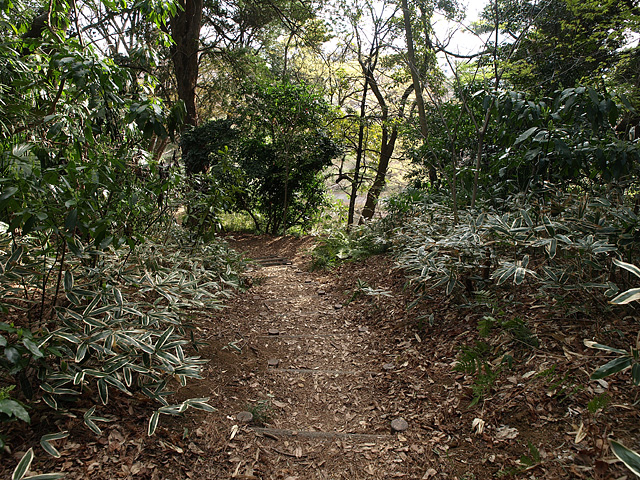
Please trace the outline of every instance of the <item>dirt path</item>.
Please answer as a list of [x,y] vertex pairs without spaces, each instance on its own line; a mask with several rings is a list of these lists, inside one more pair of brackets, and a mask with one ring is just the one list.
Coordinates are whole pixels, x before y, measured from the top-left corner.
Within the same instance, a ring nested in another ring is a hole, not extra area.
[[[211,360],[204,379],[181,391],[182,396],[211,397],[218,413],[178,420],[161,432],[170,440],[180,455],[181,471],[151,479],[259,479],[266,480],[413,479],[564,478],[621,478],[624,470],[607,452],[604,437],[614,427],[618,435],[637,431],[637,416],[633,410],[619,410],[612,428],[584,408],[599,386],[580,389],[578,376],[588,376],[578,352],[585,325],[565,326],[564,336],[559,336],[537,307],[520,304],[504,315],[526,317],[546,350],[530,348],[503,332],[496,335],[494,369],[501,369],[499,351],[507,351],[514,364],[492,379],[480,403],[472,407],[474,376],[453,370],[461,345],[479,345],[478,322],[486,312],[463,309],[452,297],[436,299],[409,314],[403,274],[393,269],[391,259],[379,256],[360,263],[349,263],[329,273],[308,272],[310,239],[239,236],[229,241],[234,248],[263,263],[248,273],[253,284],[248,292],[236,296],[216,318],[200,323],[200,335],[210,343],[201,355]],[[405,420],[406,431],[393,431],[392,421]],[[239,412],[251,412],[253,420],[245,422]],[[184,429],[182,439],[174,431]]]
[[[329,277],[308,272],[304,267],[305,258],[299,253],[306,245],[298,245],[298,251],[278,249],[276,245],[254,245],[250,242],[237,241],[234,246],[259,260],[264,264],[249,273],[254,283],[249,293],[231,304],[223,314],[222,324],[238,324],[238,361],[250,352],[253,359],[248,362],[252,368],[237,385],[241,390],[235,410],[224,412],[230,439],[225,448],[229,454],[227,472],[234,478],[292,479],[377,479],[400,477],[421,478],[427,469],[418,474],[406,461],[410,444],[406,432],[393,432],[391,423],[395,420],[402,424],[402,408],[393,401],[390,381],[400,367],[394,357],[380,350],[381,333],[354,318],[352,310]],[[253,421],[247,424],[237,421],[234,417],[241,409],[253,412]]]

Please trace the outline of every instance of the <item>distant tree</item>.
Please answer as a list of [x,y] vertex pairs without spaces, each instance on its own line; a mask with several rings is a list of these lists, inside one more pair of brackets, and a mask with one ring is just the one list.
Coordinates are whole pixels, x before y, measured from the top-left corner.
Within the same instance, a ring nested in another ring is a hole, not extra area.
[[236,171],[235,181],[240,183],[234,193],[233,210],[249,212],[259,230],[273,234],[282,233],[292,226],[310,227],[324,201],[325,187],[321,173],[341,151],[339,147],[324,130],[332,109],[309,85],[275,81],[270,84],[247,84],[243,107],[237,118],[208,122],[185,135],[185,139],[192,143],[194,148],[185,158],[188,171],[200,172],[223,161],[234,163]]
[[[624,78],[637,88],[638,68],[638,45],[632,39],[640,30],[640,7],[633,0],[544,0],[540,1],[520,0],[499,0],[489,4],[481,14],[483,29],[492,29],[497,15],[501,33],[506,40],[503,59],[506,63],[506,78],[515,89],[527,91],[535,95],[552,95],[555,90],[589,84],[601,90],[620,88],[619,81]],[[508,44],[515,42],[524,31],[525,33],[512,56]]]

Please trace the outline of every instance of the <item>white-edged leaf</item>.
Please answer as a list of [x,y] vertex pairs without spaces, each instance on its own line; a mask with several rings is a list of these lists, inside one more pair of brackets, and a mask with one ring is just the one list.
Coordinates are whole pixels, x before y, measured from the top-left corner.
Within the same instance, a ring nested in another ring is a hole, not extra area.
[[49,473],[45,474],[41,474],[32,476],[24,477],[23,480],[56,480],[62,478],[64,478],[65,474],[63,473]]
[[12,475],[11,480],[22,480],[29,469],[34,458],[33,448],[30,448],[25,454],[20,461],[14,470]]
[[60,432],[51,434],[43,435],[40,440],[40,444],[43,449],[48,453],[55,458],[60,458],[61,454],[50,442],[56,440],[68,437],[68,432]]
[[609,303],[619,305],[627,304],[631,302],[640,300],[640,288],[633,288],[635,289],[630,289],[620,294],[611,300],[610,299]]
[[636,452],[626,447],[620,443],[614,440],[610,440],[611,447],[614,455],[624,463],[635,475],[640,477],[640,455]]
[[93,414],[95,413],[96,407],[97,406],[92,406],[84,415],[84,422],[87,427],[91,430],[98,435],[101,435],[102,433],[101,429],[94,423],[93,418]]
[[106,382],[103,378],[97,380],[98,391],[101,402],[105,405],[108,403],[108,386]]
[[638,266],[618,260],[618,259],[614,258],[613,261],[614,264],[630,272],[639,277],[640,277],[640,269]]
[[148,436],[150,436],[154,435],[158,425],[160,412],[155,411],[150,418],[148,428]]
[[78,348],[75,358],[75,362],[78,363],[82,361],[86,355],[88,348],[88,344],[83,342]]
[[554,236],[554,238],[551,238],[550,242],[547,245],[547,252],[550,259],[552,259],[556,256],[557,248],[557,240]]
[[628,355],[628,351],[611,347],[588,340],[585,339],[583,342],[586,347],[591,348],[597,349],[605,351],[608,351],[621,354]]

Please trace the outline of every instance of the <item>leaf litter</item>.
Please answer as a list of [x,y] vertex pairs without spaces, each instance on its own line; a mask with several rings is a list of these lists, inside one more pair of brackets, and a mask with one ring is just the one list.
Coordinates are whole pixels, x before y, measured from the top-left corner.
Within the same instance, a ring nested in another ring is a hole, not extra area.
[[[199,352],[211,361],[204,370],[205,379],[178,390],[178,397],[210,397],[218,412],[168,419],[153,438],[146,437],[146,419],[152,407],[139,398],[121,398],[101,438],[87,432],[77,418],[56,418],[57,426],[71,435],[58,443],[61,459],[40,459],[34,469],[64,471],[69,479],[83,479],[97,474],[104,478],[167,479],[352,479],[511,478],[621,478],[629,473],[613,458],[607,439],[610,434],[635,449],[640,435],[636,393],[623,375],[596,382],[587,377],[607,356],[584,348],[582,338],[604,340],[600,322],[592,319],[562,318],[552,304],[511,301],[505,315],[524,319],[541,342],[538,348],[522,347],[503,335],[488,340],[487,375],[496,372],[478,402],[471,406],[480,376],[459,369],[461,346],[479,343],[478,323],[486,313],[480,308],[465,308],[457,297],[428,298],[411,311],[405,307],[413,298],[388,257],[374,257],[360,263],[347,263],[330,272],[310,273],[307,269],[312,238],[240,236],[228,240],[248,257],[272,255],[292,260],[292,264],[258,268],[249,273],[252,289],[228,301],[227,308],[212,318],[198,318],[195,329],[209,344]],[[639,319],[627,317],[608,321],[619,332],[633,337]],[[390,294],[352,298],[359,281]],[[588,404],[597,395],[607,395],[616,400],[592,412]],[[406,421],[407,429],[394,434],[390,423],[399,417]],[[234,420],[238,412],[250,412],[253,419],[248,425]],[[375,441],[360,439],[352,434],[378,435]],[[507,354],[514,360],[509,367],[502,363]],[[269,359],[279,359],[277,368],[269,367]],[[45,423],[34,414],[34,424]],[[425,315],[434,319],[426,326]]]

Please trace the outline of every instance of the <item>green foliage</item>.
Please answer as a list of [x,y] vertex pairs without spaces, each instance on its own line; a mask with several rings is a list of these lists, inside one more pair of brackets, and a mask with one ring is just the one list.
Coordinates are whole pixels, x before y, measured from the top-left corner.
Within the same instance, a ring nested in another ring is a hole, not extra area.
[[492,316],[485,316],[478,324],[479,333],[481,337],[488,337],[493,329],[496,327],[508,333],[514,341],[529,347],[539,348],[539,339],[531,330],[524,320],[519,318],[505,319],[498,317],[498,319]]
[[[217,120],[209,122],[187,133],[182,142],[185,164],[188,172],[197,172],[218,167],[218,171],[211,174],[211,183],[216,185],[206,189],[213,192],[234,189],[225,199],[208,198],[207,201],[212,208],[220,208],[227,212],[246,211],[251,215],[258,230],[274,234],[296,226],[307,229],[315,222],[325,201],[324,183],[321,173],[341,151],[324,129],[331,112],[327,103],[307,85],[299,83],[278,82],[274,84],[248,84],[245,93],[245,106],[233,120]],[[228,154],[228,168],[219,168]]]
[[520,459],[520,463],[527,467],[530,467],[541,463],[542,459],[539,450],[535,445],[528,440],[527,445],[530,455],[523,455]]
[[[434,109],[430,122],[434,123],[428,136],[419,148],[409,150],[408,155],[414,166],[412,173],[414,186],[438,190],[442,181],[449,190],[455,174],[458,204],[462,206],[466,204],[473,188],[475,171],[466,159],[475,158],[482,144],[479,175],[480,195],[489,200],[503,199],[509,194],[539,189],[547,182],[590,188],[594,182],[607,182],[618,181],[637,175],[640,156],[640,145],[635,138],[635,123],[631,120],[637,117],[637,112],[623,92],[618,95],[602,93],[591,86],[583,86],[556,91],[544,98],[536,98],[521,92],[499,91],[478,82],[456,87],[455,97]],[[480,143],[477,135],[478,119],[487,118],[488,122]],[[440,174],[435,182],[429,172],[434,167]],[[417,131],[409,130],[410,138],[419,139]]]
[[270,423],[273,412],[270,398],[265,400],[260,400],[252,404],[247,407],[247,411],[253,415],[253,419],[252,421],[255,425],[263,427],[266,424]]
[[234,122],[228,119],[207,121],[198,127],[192,128],[182,133],[180,143],[183,152],[182,159],[187,174],[195,174],[207,171],[211,165],[217,163],[219,155],[227,149],[231,148],[236,142],[240,134],[238,128],[234,126]]
[[469,407],[473,407],[491,391],[496,380],[500,374],[502,369],[502,362],[494,367],[491,362],[493,354],[490,346],[484,342],[477,342],[473,347],[462,345],[454,370],[464,372],[473,376],[472,389],[472,400]]
[[594,397],[592,400],[590,400],[587,406],[588,409],[591,414],[596,414],[599,410],[603,410],[610,404],[611,400],[610,395],[604,393]]
[[339,230],[331,232],[326,236],[322,238],[314,248],[312,252],[312,260],[311,269],[315,270],[332,268],[345,261],[356,261],[364,259],[370,256],[383,253],[389,249],[390,245],[387,239],[375,230],[367,226],[363,226],[354,228],[347,232]]
[[584,389],[583,385],[579,385],[577,381],[568,371],[561,375],[557,370],[556,364],[538,373],[536,376],[545,379],[547,383],[548,395],[558,399],[558,401],[563,402],[573,397],[575,394]]
[[380,288],[371,287],[367,282],[357,279],[355,287],[348,302],[349,303],[364,295],[364,296],[376,298],[379,297],[388,297],[392,296],[391,292],[387,290]]
[[395,235],[394,242],[398,266],[409,272],[409,280],[419,294],[432,289],[442,287],[447,294],[488,290],[509,285],[516,287],[526,283],[536,286],[542,295],[553,295],[566,300],[567,293],[600,289],[611,297],[619,290],[611,280],[616,276],[616,263],[612,263],[610,256],[635,254],[640,246],[635,234],[638,217],[629,206],[614,203],[606,198],[565,194],[548,187],[527,197],[511,196],[505,214],[486,206],[486,214],[465,210],[459,212],[459,222],[455,222],[451,209],[439,203],[421,204],[421,213],[413,216]]
[[631,368],[631,380],[636,386],[640,386],[640,333],[635,346],[632,346],[629,351],[615,348],[604,345],[588,340],[584,340],[585,346],[617,354],[617,357],[600,367],[591,374],[591,379],[601,379],[611,375],[619,373]]
[[[72,4],[52,2],[51,23],[38,38],[22,38],[30,23],[12,25],[14,10],[0,21],[4,36],[0,46],[0,304],[4,317],[0,325],[0,421],[28,420],[31,406],[83,412],[85,426],[100,435],[100,423],[109,421],[109,404],[139,392],[157,404],[148,433],[154,433],[161,415],[180,415],[189,408],[212,411],[207,399],[172,400],[173,390],[200,376],[204,362],[197,353],[200,344],[188,319],[198,312],[217,310],[231,288],[240,288],[237,257],[217,241],[203,245],[176,228],[173,215],[182,175],[165,163],[150,147],[168,141],[180,124],[185,108],[180,102],[167,109],[154,93],[158,81],[145,71],[131,71],[93,49],[57,28],[66,28]],[[158,25],[165,23],[167,13],[176,10],[174,3],[141,2],[137,8]],[[60,456],[53,442],[65,437],[66,432],[45,434],[39,443],[51,455]],[[34,457],[31,449],[15,469],[13,478],[24,478]],[[104,7],[116,17],[121,6],[110,3]],[[210,220],[194,214],[199,228]],[[209,179],[208,196],[218,185]],[[56,473],[32,478],[59,478]]]

